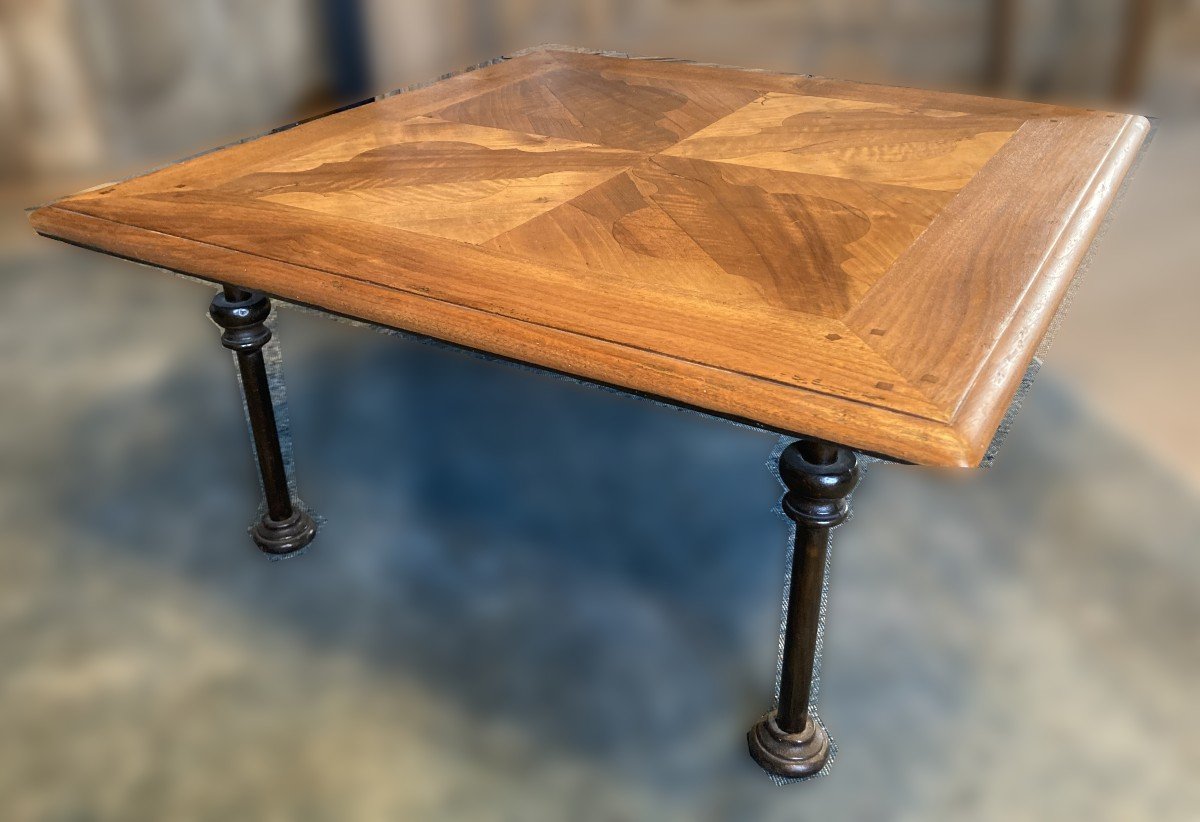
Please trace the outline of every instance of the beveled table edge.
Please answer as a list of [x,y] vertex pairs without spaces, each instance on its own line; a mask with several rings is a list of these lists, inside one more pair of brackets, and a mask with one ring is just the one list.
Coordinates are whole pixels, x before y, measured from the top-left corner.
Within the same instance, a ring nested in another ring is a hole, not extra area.
[[[403,331],[431,337],[461,346],[690,408],[785,434],[808,434],[905,461],[968,467],[963,446],[950,426],[927,419],[715,367],[507,317],[413,293],[328,274],[282,293],[271,273],[300,267],[49,206],[30,215],[38,234],[95,251],[218,283],[232,283],[265,293],[277,299]],[[540,343],[568,336],[588,352],[589,359],[578,359]],[[344,292],[370,289],[374,300],[370,312],[352,309]],[[716,386],[722,388],[722,401],[710,403],[692,402],[662,390],[661,386],[679,386],[678,394],[702,397]],[[770,414],[756,413],[747,398],[768,398],[778,405]],[[899,417],[906,423],[900,435],[878,436],[884,426]],[[472,322],[453,324],[445,321],[448,316],[469,317]],[[854,433],[845,428],[848,417],[857,420]],[[144,252],[153,243],[154,255]]]

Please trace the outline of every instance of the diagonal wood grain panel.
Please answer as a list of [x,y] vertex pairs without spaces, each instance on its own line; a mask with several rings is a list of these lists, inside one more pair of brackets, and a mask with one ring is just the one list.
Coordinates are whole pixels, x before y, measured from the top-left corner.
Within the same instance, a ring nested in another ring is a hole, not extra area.
[[665,61],[648,61],[545,48],[59,201],[32,213],[34,227],[50,236],[518,359],[764,425],[918,462],[965,466],[978,461],[1068,282],[1147,132],[1145,119],[1062,107]]
[[559,139],[455,123],[422,116],[403,121],[386,132],[371,130],[315,153],[298,156],[217,187],[221,191],[452,239],[478,243],[530,220],[628,168],[638,157],[636,153]]
[[212,151],[115,183],[97,186],[74,195],[70,199],[84,199],[117,189],[125,195],[186,188],[198,190],[217,185],[233,176],[248,174],[264,166],[276,165],[298,156],[319,156],[326,152],[336,152],[343,143],[359,141],[364,133],[385,136],[400,123],[457,101],[469,99],[528,77],[534,77],[560,66],[552,51],[527,54],[520,60],[499,63],[445,78],[433,84],[378,99],[368,104],[313,119],[295,126],[271,132]]
[[964,186],[1021,124],[1019,120],[929,109],[913,110],[876,103],[789,94],[770,93],[664,151],[669,155],[733,163],[765,169],[808,173],[861,181],[948,191]]
[[672,84],[632,81],[600,73],[583,72],[572,68],[560,68],[439,110],[436,115],[443,119],[545,135],[646,152],[664,149],[688,134],[724,116],[758,96],[752,89],[712,87],[694,98]]
[[836,318],[857,301],[934,218],[950,194],[795,174],[763,175],[755,169],[660,155],[534,220],[498,237],[486,246],[519,255],[593,269],[623,271],[631,277],[652,269],[659,286],[706,295],[709,300],[730,303],[756,302]]

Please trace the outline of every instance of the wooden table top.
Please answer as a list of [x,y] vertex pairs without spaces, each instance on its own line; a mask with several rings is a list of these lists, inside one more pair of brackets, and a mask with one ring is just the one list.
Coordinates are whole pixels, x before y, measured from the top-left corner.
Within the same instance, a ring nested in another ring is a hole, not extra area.
[[630,59],[547,47],[59,201],[31,213],[38,232],[103,251],[436,338],[780,430],[812,436],[918,463],[953,466],[978,465],[1110,202],[1150,129],[1138,116],[665,61]]

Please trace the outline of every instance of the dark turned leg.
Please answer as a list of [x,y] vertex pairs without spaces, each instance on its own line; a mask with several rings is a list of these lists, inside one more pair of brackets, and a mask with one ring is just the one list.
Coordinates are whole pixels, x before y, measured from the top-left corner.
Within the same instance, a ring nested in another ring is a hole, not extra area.
[[210,312],[212,318],[223,329],[222,344],[236,354],[266,501],[266,513],[251,529],[252,538],[262,551],[276,555],[292,553],[309,544],[315,536],[316,526],[310,515],[291,500],[262,349],[271,337],[271,330],[264,324],[270,313],[270,301],[265,295],[231,286],[226,286],[212,301]]
[[748,734],[750,753],[757,763],[773,775],[791,778],[810,776],[822,768],[829,759],[829,738],[809,713],[824,574],[830,529],[844,521],[850,512],[846,499],[858,482],[857,460],[851,450],[813,439],[803,439],[788,446],[781,455],[778,469],[787,491],[781,504],[786,515],[796,523],[792,569],[788,601],[778,707],[755,725]]

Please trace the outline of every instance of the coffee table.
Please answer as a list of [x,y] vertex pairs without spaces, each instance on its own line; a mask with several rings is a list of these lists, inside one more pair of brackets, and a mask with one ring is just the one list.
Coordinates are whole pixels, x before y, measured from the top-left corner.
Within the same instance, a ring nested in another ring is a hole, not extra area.
[[797,437],[779,457],[784,513],[796,523],[777,704],[748,734],[751,755],[769,772],[785,779],[817,774],[830,758],[829,738],[810,706],[829,531],[844,521],[858,476],[856,451],[922,465],[972,468],[980,463],[1102,220],[1150,132],[1145,117],[541,46],[407,92],[387,95],[136,177],[73,195],[32,211],[32,223],[42,235],[222,284],[210,312],[237,357],[265,495],[265,513],[250,531],[262,551],[293,554],[314,539],[315,520],[289,490],[263,355],[271,297],[429,337]]

